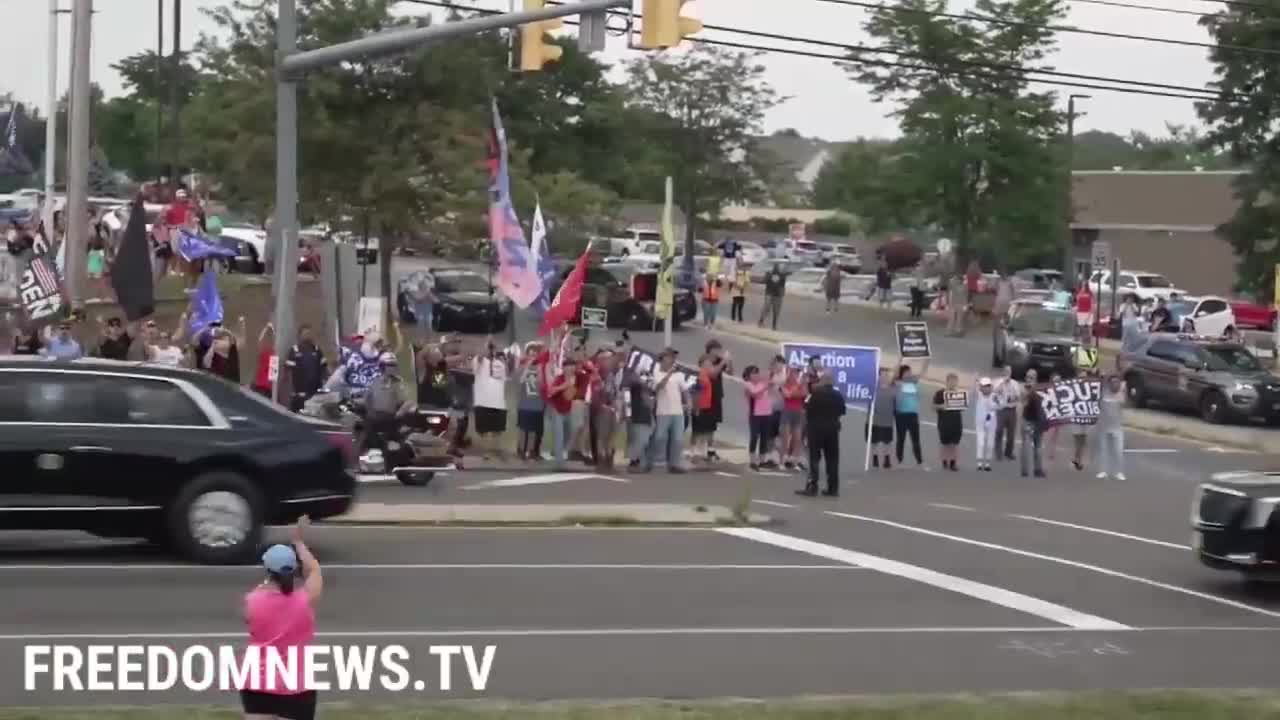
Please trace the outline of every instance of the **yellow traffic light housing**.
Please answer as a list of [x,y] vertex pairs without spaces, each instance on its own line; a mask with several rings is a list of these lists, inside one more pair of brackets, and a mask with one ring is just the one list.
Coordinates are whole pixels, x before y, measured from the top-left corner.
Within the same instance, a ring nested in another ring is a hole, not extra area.
[[684,38],[702,30],[703,24],[698,20],[681,16],[682,9],[687,0],[643,0],[641,41],[640,46],[647,49],[664,49],[678,46]]
[[[525,24],[521,27],[520,70],[526,72],[541,71],[546,63],[560,59],[563,53],[562,48],[546,42],[545,33],[562,27],[563,21],[556,19]],[[543,9],[547,0],[524,0],[524,10],[529,11]]]

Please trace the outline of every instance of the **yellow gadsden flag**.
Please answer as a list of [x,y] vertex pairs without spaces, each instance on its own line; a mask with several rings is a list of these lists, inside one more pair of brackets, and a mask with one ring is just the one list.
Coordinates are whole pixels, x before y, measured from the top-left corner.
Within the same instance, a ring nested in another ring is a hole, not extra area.
[[665,186],[665,202],[663,211],[661,231],[661,258],[656,296],[655,309],[657,317],[664,319],[669,316],[674,303],[676,240],[673,219],[673,180],[668,176]]

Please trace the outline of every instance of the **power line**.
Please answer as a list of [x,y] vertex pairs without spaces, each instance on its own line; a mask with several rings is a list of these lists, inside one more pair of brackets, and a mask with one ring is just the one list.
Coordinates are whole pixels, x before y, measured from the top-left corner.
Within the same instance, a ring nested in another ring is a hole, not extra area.
[[[1151,36],[1146,36],[1058,25],[1034,23],[975,15],[950,13],[897,6],[892,6],[860,0],[814,0],[820,2],[845,6],[860,7],[882,12],[903,12],[950,19],[975,21],[1012,27],[1047,30],[1146,42],[1238,52],[1271,55],[1280,55],[1280,50],[1203,42]],[[1212,0],[1222,2],[1227,0]]]
[[1120,2],[1117,0],[1068,0],[1069,2],[1132,9],[1171,14],[1186,15],[1194,16],[1198,18],[1212,15],[1212,13],[1201,13],[1196,11],[1125,2]]
[[[1014,73],[1028,82],[1078,88],[1203,101],[1211,101],[1219,99],[1212,89],[1190,87],[1035,69],[1018,66],[1008,66],[962,61],[955,61],[960,64],[983,69]],[[827,60],[838,63],[852,63],[880,67],[891,67],[943,74],[946,70],[932,66],[836,55],[793,49],[756,45],[695,36],[687,39],[703,44]],[[821,45],[856,52],[891,54],[925,60],[920,54],[874,47],[851,45],[714,25],[704,25],[705,29],[743,34],[771,39]],[[501,14],[502,11],[466,6],[460,6],[446,0],[406,0],[417,4],[488,15]],[[990,73],[953,73],[977,78],[1002,79],[1001,75]],[[1068,78],[1065,80],[1054,80],[1029,77],[1032,73]],[[1117,86],[1117,84],[1138,86],[1157,89]],[[576,21],[566,20],[567,25],[579,25]]]

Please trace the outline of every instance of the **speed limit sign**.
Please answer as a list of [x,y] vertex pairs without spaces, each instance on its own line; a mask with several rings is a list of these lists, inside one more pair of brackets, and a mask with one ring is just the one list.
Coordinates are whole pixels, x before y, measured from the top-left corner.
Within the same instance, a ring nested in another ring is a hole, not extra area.
[[1105,241],[1095,241],[1092,245],[1092,266],[1094,270],[1104,270],[1110,267],[1111,261],[1111,249],[1109,243]]

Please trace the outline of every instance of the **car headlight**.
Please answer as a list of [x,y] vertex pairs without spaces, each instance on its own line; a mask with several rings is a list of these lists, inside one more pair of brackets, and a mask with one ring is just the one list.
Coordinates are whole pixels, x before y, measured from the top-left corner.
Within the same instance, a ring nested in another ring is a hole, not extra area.
[[464,307],[459,303],[451,301],[444,301],[440,303],[440,308],[444,310],[455,311],[461,311]]
[[1256,394],[1257,390],[1254,386],[1240,382],[1235,382],[1232,391],[1233,393],[1250,394]]
[[1027,342],[1019,340],[1015,340],[1010,343],[1011,348],[1018,352],[1027,352]]

